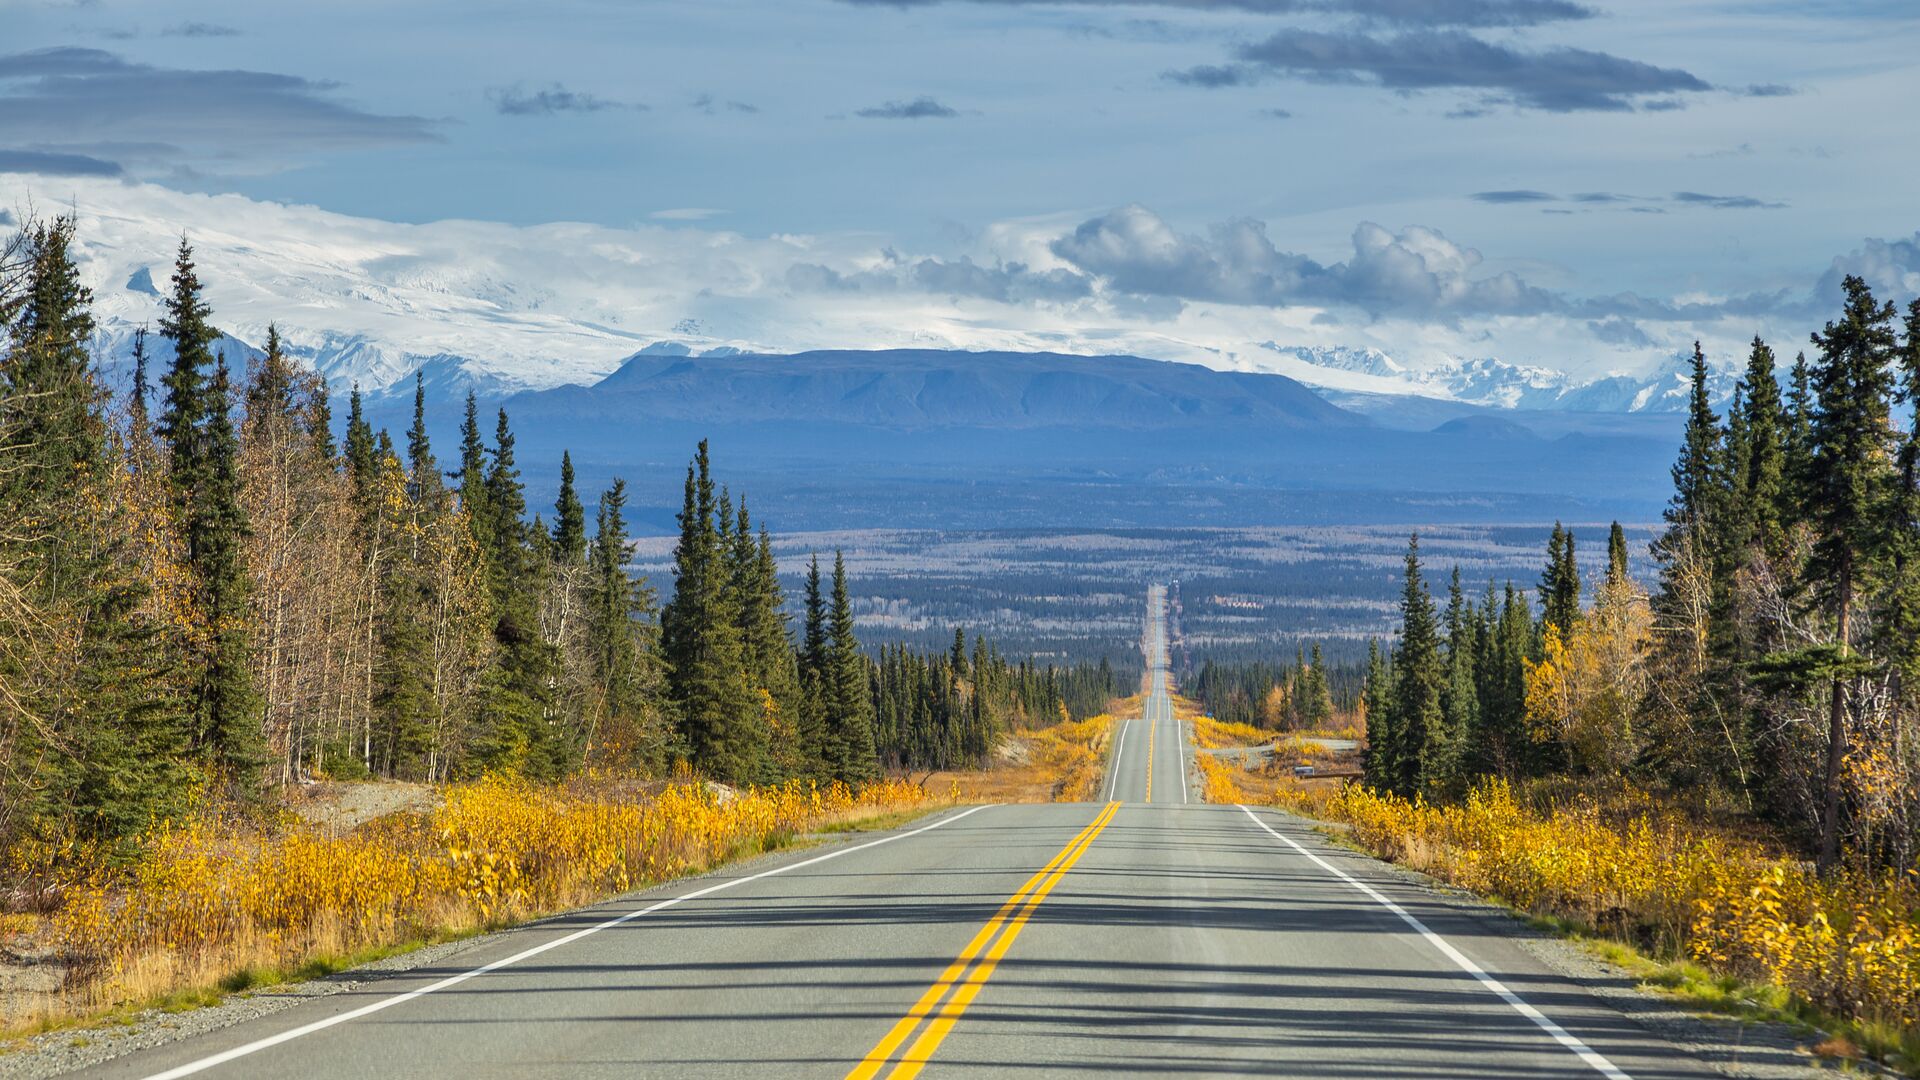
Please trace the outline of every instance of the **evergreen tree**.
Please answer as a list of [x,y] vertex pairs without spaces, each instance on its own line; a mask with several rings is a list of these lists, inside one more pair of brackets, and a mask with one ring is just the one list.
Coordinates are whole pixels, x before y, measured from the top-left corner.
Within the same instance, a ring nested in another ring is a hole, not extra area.
[[1383,793],[1396,790],[1400,765],[1397,754],[1400,741],[1394,725],[1393,682],[1389,656],[1375,639],[1369,639],[1367,671],[1362,698],[1366,725],[1366,743],[1363,759],[1364,781],[1369,788]]
[[556,561],[564,565],[574,565],[584,561],[586,553],[585,518],[584,508],[575,491],[575,476],[569,453],[563,450],[559,493],[555,505],[556,515],[552,541]]
[[368,518],[375,498],[378,469],[374,433],[364,416],[361,393],[357,385],[351,390],[349,417],[345,442],[345,455],[349,476],[352,483],[357,514],[363,524]]
[[1402,635],[1395,661],[1395,681],[1392,710],[1396,737],[1394,790],[1406,797],[1426,791],[1442,778],[1445,732],[1441,704],[1445,673],[1433,602],[1422,579],[1416,535],[1410,539],[1402,601]]
[[1696,340],[1692,357],[1688,413],[1681,454],[1672,469],[1675,493],[1664,517],[1674,529],[1697,528],[1712,522],[1717,507],[1715,495],[1723,463],[1722,431],[1717,414],[1712,411],[1707,381],[1709,372],[1700,345]]
[[823,777],[832,776],[832,765],[829,757],[828,704],[827,700],[828,638],[826,599],[823,590],[818,556],[810,560],[803,596],[803,633],[798,658],[801,697],[800,704],[800,738],[804,759],[812,762],[816,774]]
[[494,549],[494,515],[487,498],[488,453],[478,417],[477,403],[473,391],[466,395],[461,433],[460,468],[447,474],[449,479],[456,481],[459,504],[464,510],[475,541],[483,551],[491,553]]
[[1822,810],[1819,863],[1830,868],[1839,856],[1841,769],[1847,750],[1847,691],[1854,669],[1851,654],[1856,591],[1863,586],[1885,544],[1880,515],[1893,475],[1888,451],[1893,439],[1887,404],[1894,380],[1889,364],[1895,350],[1893,305],[1877,303],[1864,279],[1849,274],[1842,283],[1847,298],[1843,317],[1811,337],[1821,356],[1812,378],[1817,404],[1812,420],[1808,518],[1815,534],[1808,576],[1835,619],[1835,650],[1829,712],[1825,799]]
[[1741,516],[1738,540],[1755,542],[1769,554],[1780,554],[1784,540],[1783,504],[1786,500],[1786,475],[1789,433],[1787,418],[1783,413],[1780,389],[1775,373],[1776,357],[1762,339],[1754,337],[1747,370],[1742,380],[1742,455],[1734,467],[1739,481],[1736,504]]
[[1444,626],[1447,644],[1446,677],[1441,700],[1441,737],[1435,740],[1439,759],[1433,770],[1436,782],[1453,789],[1461,788],[1470,769],[1468,740],[1479,727],[1476,664],[1476,632],[1474,607],[1462,591],[1460,570],[1456,564],[1451,574]]
[[1544,623],[1555,627],[1564,635],[1572,629],[1580,614],[1581,586],[1573,533],[1556,522],[1549,541],[1547,568],[1542,577],[1540,589]]
[[1785,420],[1782,503],[1779,515],[1782,521],[1792,521],[1801,519],[1811,479],[1813,447],[1812,440],[1812,419],[1816,408],[1811,381],[1811,369],[1803,350],[1796,355],[1787,392]]
[[852,784],[878,777],[878,766],[864,658],[857,641],[843,557],[836,551],[832,582],[832,601],[828,617],[827,654],[824,687],[827,706],[829,759],[835,779]]
[[1608,555],[1608,569],[1605,581],[1608,586],[1615,586],[1627,582],[1630,578],[1630,568],[1628,548],[1623,529],[1619,522],[1615,521],[1611,525],[1609,534]]
[[598,741],[619,747],[622,757],[657,767],[664,763],[666,733],[658,729],[660,676],[648,640],[654,604],[651,590],[629,576],[626,569],[629,539],[625,519],[626,491],[625,482],[617,478],[600,499],[596,514],[596,532],[590,552],[591,592],[589,600],[587,642],[597,692],[595,709],[586,742],[590,754]]
[[[0,574],[12,605],[26,604],[35,617],[0,621],[0,686],[11,688],[0,724],[0,848],[35,821],[97,839],[128,836],[181,805],[187,778],[180,765],[184,735],[168,669],[172,658],[158,626],[142,614],[149,589],[128,552],[129,520],[103,414],[105,396],[92,377],[87,346],[93,330],[90,296],[71,257],[72,220],[61,218],[22,228],[26,281],[0,359],[0,520]],[[15,729],[17,715],[33,718]]]
[[149,407],[150,383],[148,375],[149,356],[146,344],[148,333],[144,323],[135,330],[132,356],[134,369],[129,401],[129,427],[128,436],[130,464],[134,472],[144,474],[153,470],[156,465],[154,449],[154,433]]
[[707,445],[703,439],[688,470],[679,520],[682,535],[675,549],[675,591],[662,617],[663,649],[669,668],[669,695],[680,716],[681,728],[694,762],[716,778],[738,782],[758,781],[766,771],[765,745],[755,739],[762,729],[756,720],[745,675],[743,651],[737,619],[729,604],[727,553],[722,547]]
[[220,335],[211,325],[188,243],[182,239],[161,331],[173,343],[175,356],[164,382],[168,393],[159,431],[170,447],[170,485],[194,582],[198,625],[192,659],[192,733],[197,749],[239,792],[251,791],[261,759],[257,702],[250,676],[247,577],[243,548],[247,524],[239,502],[238,445],[229,406],[230,379],[223,359],[215,359],[210,348]]

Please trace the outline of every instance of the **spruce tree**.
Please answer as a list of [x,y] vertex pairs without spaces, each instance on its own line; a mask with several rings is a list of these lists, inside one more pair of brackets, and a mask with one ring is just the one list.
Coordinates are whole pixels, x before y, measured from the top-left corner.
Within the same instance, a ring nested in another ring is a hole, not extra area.
[[1440,706],[1445,673],[1433,601],[1422,579],[1416,535],[1409,540],[1403,592],[1401,641],[1395,659],[1393,711],[1396,740],[1394,790],[1408,797],[1425,791],[1442,778],[1445,721]]
[[1462,589],[1460,569],[1455,565],[1450,580],[1444,627],[1446,634],[1446,680],[1442,690],[1441,713],[1443,718],[1442,737],[1436,740],[1440,760],[1433,771],[1439,784],[1456,789],[1461,788],[1470,769],[1469,739],[1479,726],[1476,662],[1475,611]]
[[1753,542],[1771,554],[1779,554],[1784,541],[1782,505],[1785,500],[1789,429],[1775,372],[1775,355],[1762,339],[1754,337],[1748,367],[1742,379],[1740,413],[1742,436],[1734,472],[1738,479],[1735,502],[1741,519],[1738,539]]
[[1389,657],[1375,639],[1369,639],[1367,673],[1362,698],[1365,715],[1366,741],[1363,758],[1364,783],[1371,789],[1382,793],[1395,791],[1400,767],[1398,757],[1399,739],[1394,723],[1394,694]]
[[675,549],[675,591],[662,617],[663,650],[669,667],[669,691],[694,763],[716,778],[736,782],[754,782],[766,775],[766,746],[755,738],[760,731],[747,681],[739,626],[729,603],[728,553],[722,548],[707,443],[703,440],[687,473],[679,521],[682,533]]
[[61,217],[50,223],[28,223],[21,233],[26,275],[0,364],[0,563],[13,605],[25,605],[35,617],[0,622],[0,685],[12,688],[7,705],[35,721],[13,729],[0,717],[0,842],[21,825],[105,840],[128,836],[181,806],[186,789],[182,711],[170,678],[171,651],[159,627],[142,614],[149,588],[128,550],[131,531],[103,413],[105,398],[90,370],[91,298],[70,255],[73,221]]
[[576,565],[584,561],[586,552],[585,517],[584,507],[576,493],[574,469],[568,452],[563,451],[559,492],[555,505],[556,515],[552,541],[555,561],[563,565]]
[[1890,548],[1892,563],[1883,636],[1899,677],[1901,690],[1909,702],[1920,700],[1920,298],[1910,302],[1904,325],[1904,338],[1898,353],[1901,397],[1914,412],[1901,442],[1898,459],[1898,486]]
[[211,325],[188,242],[182,239],[161,331],[173,344],[175,357],[163,382],[168,392],[159,430],[169,447],[169,484],[185,544],[187,565],[194,580],[197,625],[192,660],[192,735],[203,757],[240,793],[252,792],[261,760],[259,718],[250,674],[247,581],[243,543],[248,528],[239,501],[238,444],[227,401],[231,387],[224,359],[215,359],[211,348],[220,336]]
[[652,590],[626,573],[629,540],[624,513],[627,495],[624,481],[617,478],[600,499],[596,512],[596,532],[590,552],[591,592],[589,600],[587,642],[597,694],[597,710],[587,736],[587,750],[592,751],[596,740],[615,739],[635,761],[659,767],[664,763],[666,733],[658,729],[660,674],[646,640],[654,607]]
[[1580,614],[1581,583],[1577,563],[1574,534],[1556,521],[1549,541],[1547,567],[1543,574],[1540,590],[1544,622],[1557,628],[1563,637],[1571,631]]
[[828,646],[827,609],[819,563],[817,555],[810,559],[803,597],[803,625],[802,640],[797,659],[800,679],[800,737],[803,758],[812,762],[815,775],[829,778],[833,771],[829,747],[827,684]]
[[487,520],[476,529],[476,542],[484,535],[490,542],[488,560],[500,661],[482,707],[482,725],[488,733],[478,751],[484,765],[548,779],[561,775],[571,764],[578,749],[571,731],[557,721],[555,690],[559,680],[557,651],[541,634],[537,610],[537,590],[546,577],[535,572],[541,564],[533,542],[545,543],[544,531],[536,535],[524,520],[526,501],[514,454],[515,440],[504,408],[497,412],[495,436],[481,488],[484,493],[480,508]]
[[1873,571],[1885,543],[1880,513],[1894,476],[1888,450],[1893,441],[1888,402],[1893,387],[1894,307],[1876,302],[1865,280],[1850,274],[1842,282],[1847,298],[1842,318],[1811,337],[1821,356],[1812,378],[1817,404],[1812,420],[1808,518],[1815,534],[1807,575],[1834,618],[1836,655],[1829,705],[1828,741],[1819,861],[1822,869],[1834,866],[1839,854],[1842,764],[1847,752],[1847,692],[1853,669],[1851,654],[1856,593]]
[[1608,586],[1618,586],[1630,580],[1630,566],[1628,549],[1623,528],[1617,520],[1610,526],[1608,549],[1608,569],[1605,581]]
[[1792,369],[1786,397],[1783,472],[1783,488],[1778,516],[1784,523],[1802,519],[1812,477],[1812,420],[1816,408],[1811,379],[1811,368],[1803,351],[1798,353]]
[[1675,493],[1665,515],[1667,522],[1676,529],[1695,528],[1711,523],[1717,508],[1715,494],[1723,463],[1722,431],[1718,417],[1712,409],[1707,380],[1709,372],[1700,343],[1696,340],[1691,360],[1689,404],[1681,454],[1671,471]]
[[826,690],[830,756],[835,778],[851,785],[877,777],[879,772],[872,726],[871,705],[868,694],[867,663],[857,642],[843,556],[836,550],[832,582],[832,601],[828,621]]
[[353,488],[357,515],[363,526],[372,513],[372,506],[377,496],[378,467],[374,433],[364,416],[361,392],[356,384],[350,393],[349,414],[345,443],[345,456],[348,472]]
[[457,481],[458,501],[464,510],[476,544],[491,557],[494,547],[493,514],[487,498],[488,454],[479,420],[475,395],[470,390],[466,396],[461,434],[460,468],[447,473],[448,478]]

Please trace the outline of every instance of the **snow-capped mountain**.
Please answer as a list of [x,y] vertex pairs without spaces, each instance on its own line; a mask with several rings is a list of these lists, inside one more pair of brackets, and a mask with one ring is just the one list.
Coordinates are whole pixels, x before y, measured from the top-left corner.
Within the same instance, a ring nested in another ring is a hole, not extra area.
[[[1516,410],[1609,413],[1663,413],[1684,411],[1690,390],[1690,361],[1687,355],[1675,355],[1646,377],[1615,373],[1586,381],[1554,369],[1509,363],[1491,358],[1447,359],[1421,369],[1403,365],[1379,350],[1338,347],[1287,346],[1265,341],[1261,367],[1337,394],[1408,395],[1483,407]],[[1709,390],[1716,407],[1731,398],[1737,378],[1733,372],[1709,365]]]
[[[647,225],[622,228],[566,223],[531,226],[465,221],[399,224],[229,195],[200,195],[148,185],[76,178],[63,182],[61,204],[80,216],[75,252],[94,298],[99,357],[123,379],[137,328],[157,325],[180,238],[188,235],[227,358],[239,368],[276,324],[290,352],[342,390],[356,384],[373,398],[409,394],[415,371],[444,399],[472,390],[488,397],[598,381],[636,353],[712,356],[854,348],[1131,355],[1291,376],[1343,405],[1343,393],[1515,410],[1664,412],[1684,403],[1685,366],[1667,365],[1644,379],[1619,374],[1585,382],[1555,370],[1482,359],[1414,363],[1373,347],[1284,346],[1236,329],[1224,339],[1219,325],[1129,319],[1078,301],[1078,323],[1037,307],[979,310],[962,300],[902,290],[893,277],[865,275],[873,260],[870,238],[738,234]],[[0,176],[0,205],[32,206],[33,178]],[[1292,318],[1288,312],[1237,308],[1223,319]],[[156,362],[165,362],[165,341],[150,340]],[[1716,391],[1724,396],[1732,378],[1716,373]]]

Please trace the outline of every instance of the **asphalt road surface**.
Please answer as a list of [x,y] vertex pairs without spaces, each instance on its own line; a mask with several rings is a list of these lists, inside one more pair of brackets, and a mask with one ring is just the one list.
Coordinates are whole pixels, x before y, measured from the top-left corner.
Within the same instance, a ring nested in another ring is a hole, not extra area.
[[[1124,726],[1103,803],[994,806],[951,810],[894,832],[771,857],[480,941],[442,963],[113,1062],[90,1075],[124,1077],[324,1078],[760,1077],[1225,1075],[1354,1078],[1710,1077],[1717,1074],[1535,959],[1493,914],[1417,885],[1374,861],[1330,845],[1301,821],[1273,811],[1203,804],[1180,784],[1190,754],[1167,706],[1161,671],[1143,717]],[[1151,629],[1143,643],[1152,657],[1165,641]]]

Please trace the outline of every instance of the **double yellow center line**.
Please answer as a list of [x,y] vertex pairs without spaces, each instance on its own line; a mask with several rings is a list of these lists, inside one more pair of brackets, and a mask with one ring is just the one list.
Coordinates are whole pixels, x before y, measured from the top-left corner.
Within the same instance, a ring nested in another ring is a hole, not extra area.
[[[976,934],[936,981],[850,1073],[847,1080],[869,1080],[893,1064],[889,1077],[903,1080],[917,1076],[983,987],[1036,908],[1084,854],[1112,818],[1121,803],[1111,802],[1058,854],[1022,886]],[[909,1038],[913,1040],[903,1053],[897,1053]]]
[[[1144,801],[1150,803],[1152,799],[1152,786],[1154,759],[1154,736],[1157,725],[1150,717],[1146,720],[1149,726],[1149,745],[1147,758],[1146,777]],[[1150,707],[1143,710],[1143,715],[1150,713]]]

